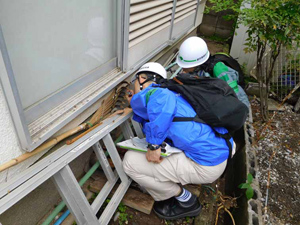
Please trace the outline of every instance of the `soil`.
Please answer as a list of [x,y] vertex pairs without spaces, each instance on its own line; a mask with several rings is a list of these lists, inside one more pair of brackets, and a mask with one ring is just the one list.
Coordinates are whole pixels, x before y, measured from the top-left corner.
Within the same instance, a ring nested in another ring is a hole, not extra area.
[[[157,225],[161,224],[166,225],[174,225],[211,224],[215,224],[215,219],[218,218],[218,225],[222,225],[227,224],[224,222],[225,216],[225,211],[221,209],[217,216],[217,214],[219,199],[217,193],[224,193],[225,189],[225,178],[220,178],[215,183],[207,185],[190,185],[190,188],[193,187],[192,189],[197,192],[199,196],[199,200],[202,206],[202,209],[200,215],[196,217],[186,217],[181,219],[173,220],[168,220],[160,219],[153,211],[153,209],[149,215],[146,214],[121,204],[112,218],[109,225]],[[142,191],[138,187],[140,186],[133,182],[131,188]]]
[[126,220],[122,222],[120,217],[114,221],[113,220],[108,224],[113,225],[118,225],[122,224],[125,225],[125,224],[132,225],[177,225],[181,224],[185,225],[189,225],[193,224],[193,218],[187,218],[171,221],[164,220],[157,217],[155,213],[153,211],[148,215],[135,210],[128,207],[126,207]]
[[[257,153],[256,151],[259,169],[257,176],[259,180],[262,196],[261,200],[263,212],[263,218],[266,224],[281,225],[279,224],[292,225],[298,225],[300,220],[300,181],[299,177],[300,171],[300,133],[299,129],[300,125],[300,114],[297,114],[292,111],[292,106],[285,104],[286,110],[282,112],[275,112],[277,113],[265,132],[261,135],[260,139],[257,143]],[[256,99],[251,101],[253,119],[254,123],[253,124],[257,137],[265,126],[260,117],[259,103]],[[270,186],[267,194],[268,172],[270,169]],[[270,118],[274,113],[270,112]]]
[[[256,153],[258,164],[257,179],[258,177],[262,196],[261,201],[263,212],[263,219],[266,225],[298,225],[300,220],[300,181],[299,177],[300,171],[300,114],[293,113],[291,105],[285,105],[285,111],[276,111],[275,117],[261,136],[259,141],[257,141]],[[168,221],[160,219],[152,212],[148,215],[126,207],[126,220],[120,223],[120,217],[110,222],[111,225],[124,224],[131,224],[135,225],[144,224],[166,224],[170,225],[181,224],[197,224],[197,218],[186,218],[174,221]],[[206,190],[201,191],[200,199],[203,206],[201,214],[206,210],[211,215],[209,221],[213,223],[216,217],[216,213],[217,209],[215,199],[217,195]],[[251,99],[251,103],[253,119],[253,125],[257,138],[267,123],[263,123],[260,116],[260,108],[258,99]],[[269,165],[270,167],[270,186],[268,192],[268,199],[266,203],[267,193],[267,188]],[[220,211],[218,224],[224,224],[224,212]],[[222,185],[223,181],[219,178],[218,186]],[[212,204],[213,209],[209,211],[210,204]],[[270,118],[274,113],[270,111]],[[210,200],[214,197],[214,201]]]

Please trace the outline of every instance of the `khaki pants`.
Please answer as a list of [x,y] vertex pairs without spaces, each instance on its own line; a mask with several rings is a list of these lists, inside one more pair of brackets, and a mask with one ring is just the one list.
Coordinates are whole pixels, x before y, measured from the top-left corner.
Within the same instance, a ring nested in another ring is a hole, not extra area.
[[179,194],[180,190],[179,182],[183,185],[191,183],[192,184],[199,184],[212,183],[221,176],[225,169],[227,160],[216,166],[203,166],[196,163],[187,157],[186,157],[184,153],[177,153],[167,157],[159,164],[148,162],[144,153],[133,151],[128,151],[125,155],[123,162],[123,168],[127,175],[140,185],[144,187],[156,201],[161,201],[172,197]]

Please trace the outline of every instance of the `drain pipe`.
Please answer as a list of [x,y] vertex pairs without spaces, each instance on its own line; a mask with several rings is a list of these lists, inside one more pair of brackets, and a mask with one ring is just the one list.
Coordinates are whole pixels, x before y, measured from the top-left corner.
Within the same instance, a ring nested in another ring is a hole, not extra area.
[[[67,218],[70,213],[69,209],[68,211],[67,209],[63,214],[54,224],[55,225],[59,225]],[[121,134],[115,141],[114,143],[116,144],[116,143],[120,142],[123,138],[123,134]],[[106,151],[105,155],[106,153],[106,157],[108,155]],[[97,164],[96,162],[95,166]]]
[[[49,225],[52,221],[65,206],[66,204],[62,201],[47,218],[42,224],[43,225]],[[79,182],[79,185],[82,186],[90,177],[97,169],[100,165],[99,161],[97,161],[93,166],[84,176]],[[63,218],[59,224],[64,220]],[[69,211],[68,209],[67,211]]]
[[53,224],[55,225],[59,225],[67,218],[70,213],[70,212],[68,209],[67,211],[63,213],[61,217]]
[[[47,218],[42,224],[43,225],[49,225],[52,221],[65,206],[65,203],[62,201]],[[93,166],[85,175],[79,182],[79,185],[82,186],[90,177],[96,170],[100,165],[99,161],[97,161]],[[66,218],[70,213],[70,212],[68,209],[55,223],[54,225],[60,225]],[[114,142],[115,144],[119,142],[124,138],[123,134],[121,134]],[[105,155],[108,156],[108,152],[105,152]]]
[[175,77],[176,75],[177,77],[177,75],[182,69],[180,66],[170,78],[171,79]]
[[171,68],[172,67],[177,64],[175,61],[173,64],[172,62],[169,66],[165,67],[165,70],[167,70]]

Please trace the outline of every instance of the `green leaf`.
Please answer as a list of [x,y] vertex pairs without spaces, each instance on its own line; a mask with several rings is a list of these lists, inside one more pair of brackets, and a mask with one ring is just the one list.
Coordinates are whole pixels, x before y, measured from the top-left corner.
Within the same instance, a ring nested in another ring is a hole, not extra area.
[[250,186],[246,191],[246,196],[248,200],[252,198],[254,193],[253,190],[252,186],[251,188]]
[[240,189],[247,189],[251,186],[250,185],[249,183],[243,183],[238,186]]
[[287,36],[289,34],[290,30],[289,26],[285,31],[285,34],[283,35]]
[[253,180],[253,177],[251,173],[248,173],[247,180],[248,183],[251,184]]

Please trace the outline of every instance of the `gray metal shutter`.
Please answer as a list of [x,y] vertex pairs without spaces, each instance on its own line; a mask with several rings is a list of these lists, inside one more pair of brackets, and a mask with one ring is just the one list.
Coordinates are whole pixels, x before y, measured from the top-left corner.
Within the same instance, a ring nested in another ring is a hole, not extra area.
[[130,15],[129,38],[129,48],[135,45],[148,38],[167,27],[170,26],[171,22],[173,4],[172,0],[147,1],[141,0],[131,0],[130,9]]
[[196,12],[197,4],[197,0],[177,0],[176,8],[175,13],[175,17],[174,24],[175,24],[180,21]]
[[[177,0],[175,6],[175,1],[169,0],[155,0],[150,1],[142,0],[131,0],[129,11],[130,12],[128,32],[128,42],[124,45],[128,44],[128,55],[126,53],[125,68],[129,69],[140,63],[153,55],[157,52],[185,34],[192,28],[194,28],[197,9],[198,0]],[[174,13],[173,11],[176,6]]]
[[197,9],[197,5],[198,1],[196,0],[177,0],[175,13],[173,27],[172,38],[176,38],[181,35],[194,26],[196,13]]
[[171,22],[174,3],[172,0],[146,1],[142,0],[130,0],[130,8],[128,46],[127,68],[129,69],[152,54],[159,49],[167,46],[170,38]]

